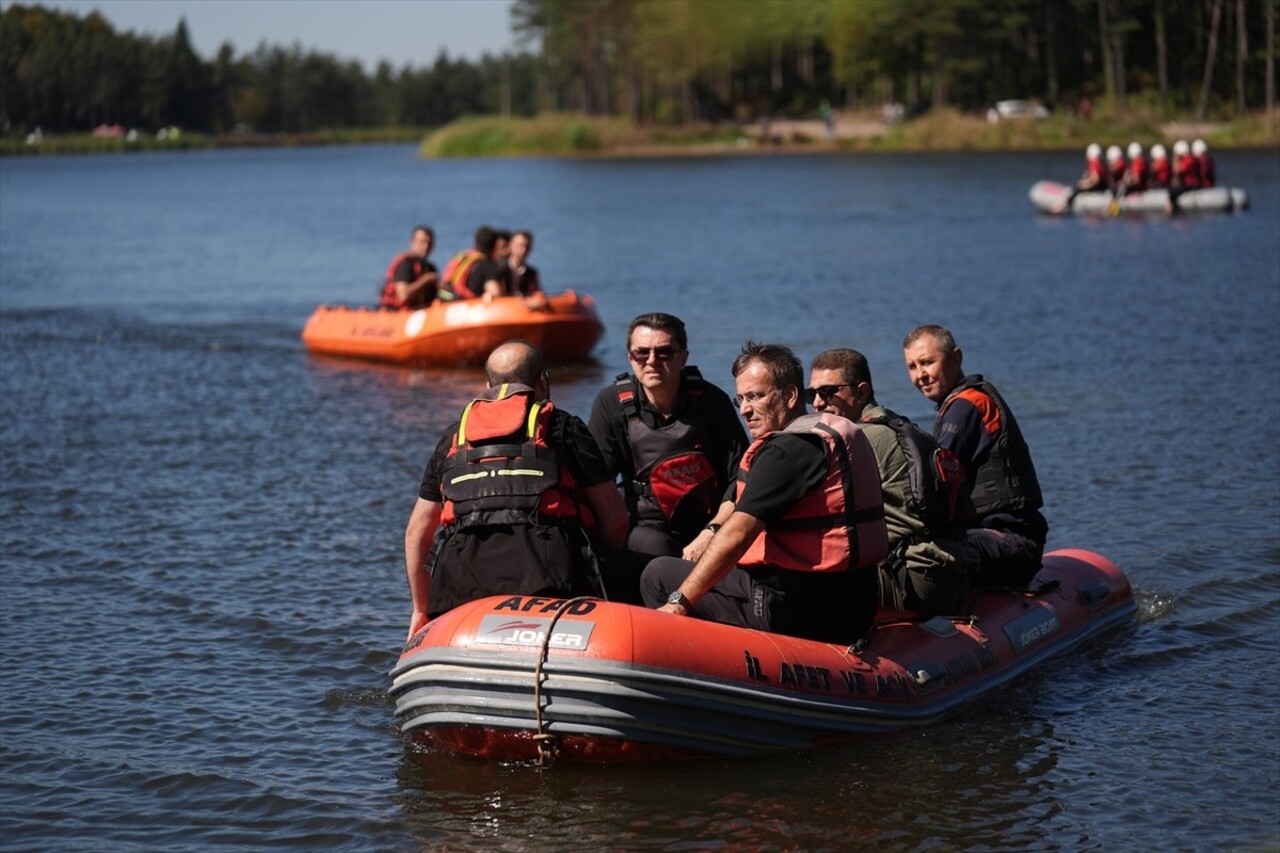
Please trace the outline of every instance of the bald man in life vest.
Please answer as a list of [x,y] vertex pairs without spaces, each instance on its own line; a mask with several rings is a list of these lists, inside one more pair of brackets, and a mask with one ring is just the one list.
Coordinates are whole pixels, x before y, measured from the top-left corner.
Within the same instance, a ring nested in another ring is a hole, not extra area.
[[583,421],[550,403],[550,381],[541,351],[529,341],[511,340],[494,349],[486,364],[488,390],[465,407],[461,419],[444,432],[424,472],[417,499],[405,531],[405,561],[412,602],[410,637],[437,616],[471,600],[499,593],[569,597],[601,592],[594,552],[597,541],[615,549],[624,542],[628,516],[611,474]]
[[871,446],[859,426],[838,414],[807,415],[802,394],[803,367],[788,347],[749,341],[733,364],[739,410],[754,441],[742,458],[733,508],[695,563],[676,557],[660,557],[649,563],[640,580],[645,604],[676,616],[688,616],[832,643],[850,644],[862,638],[874,620],[879,591],[877,565],[887,554],[887,536],[878,470]]
[[1039,511],[1044,503],[1031,455],[1014,415],[995,387],[980,374],[966,375],[962,363],[963,353],[949,330],[939,325],[922,325],[911,331],[903,341],[904,358],[911,383],[939,408],[933,431],[938,443],[958,456],[972,485],[971,495],[977,522],[966,531],[966,541],[979,552],[980,566],[971,578],[972,586],[1025,587],[1039,570],[1049,526]]

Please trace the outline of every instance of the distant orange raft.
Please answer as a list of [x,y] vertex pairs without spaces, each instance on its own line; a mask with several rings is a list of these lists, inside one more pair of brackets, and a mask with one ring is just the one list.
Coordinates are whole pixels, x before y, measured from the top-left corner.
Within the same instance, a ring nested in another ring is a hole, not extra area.
[[301,337],[309,352],[398,363],[449,364],[482,363],[496,346],[512,338],[523,338],[537,344],[551,361],[585,360],[603,335],[604,327],[599,318],[592,297],[569,290],[562,293],[531,296],[513,296],[434,303],[427,308],[411,311],[320,305],[308,318]]

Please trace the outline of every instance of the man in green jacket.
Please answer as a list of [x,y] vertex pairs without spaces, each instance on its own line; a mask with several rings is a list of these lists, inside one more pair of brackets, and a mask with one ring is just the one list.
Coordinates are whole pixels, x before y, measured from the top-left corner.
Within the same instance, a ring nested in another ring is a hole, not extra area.
[[868,362],[863,354],[853,349],[833,349],[820,353],[811,361],[809,387],[805,389],[806,400],[819,413],[831,411],[859,423],[870,442],[879,468],[889,542],[889,555],[880,565],[881,607],[894,610],[917,610],[935,614],[960,614],[969,588],[969,576],[978,563],[978,554],[964,539],[963,529],[971,508],[963,469],[958,460],[912,422],[876,403]]

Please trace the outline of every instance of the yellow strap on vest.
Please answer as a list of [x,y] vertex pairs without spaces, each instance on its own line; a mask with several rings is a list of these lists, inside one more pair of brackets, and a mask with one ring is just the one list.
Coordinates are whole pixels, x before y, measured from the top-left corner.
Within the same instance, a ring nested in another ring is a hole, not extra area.
[[531,405],[528,419],[526,427],[526,434],[528,438],[532,440],[535,436],[537,419],[539,414],[542,409],[542,403],[536,402]]
[[466,406],[460,419],[457,435],[457,445],[460,447],[464,446],[466,442],[465,434],[468,417],[474,405],[479,401],[474,399]]

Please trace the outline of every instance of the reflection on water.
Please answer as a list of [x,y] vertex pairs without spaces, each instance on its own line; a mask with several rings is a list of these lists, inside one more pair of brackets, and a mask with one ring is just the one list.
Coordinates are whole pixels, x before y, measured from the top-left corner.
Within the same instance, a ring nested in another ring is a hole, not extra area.
[[1007,719],[995,727],[987,723],[992,707],[979,707],[950,722],[934,728],[816,752],[761,759],[733,760],[718,759],[616,768],[561,765],[550,768],[493,765],[406,749],[398,775],[403,806],[423,830],[449,833],[450,844],[497,844],[499,849],[517,849],[531,838],[545,849],[604,847],[633,849],[727,845],[734,849],[845,849],[856,839],[862,844],[900,849],[929,849],[964,837],[978,845],[1037,848],[1057,829],[1045,821],[1070,809],[1054,795],[1059,750],[1053,726],[1031,712],[1037,687],[1034,678],[1018,692],[998,695],[984,704],[1001,707]]

